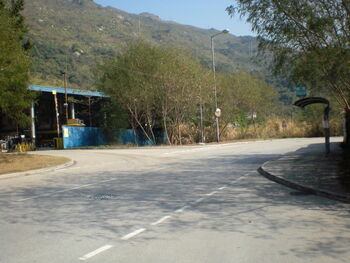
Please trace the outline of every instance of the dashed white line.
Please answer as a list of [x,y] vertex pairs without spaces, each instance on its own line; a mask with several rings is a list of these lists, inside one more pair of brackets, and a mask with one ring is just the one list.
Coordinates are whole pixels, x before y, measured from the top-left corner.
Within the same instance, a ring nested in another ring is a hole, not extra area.
[[171,218],[171,216],[165,216],[163,217],[157,221],[150,224],[153,226],[157,225]]
[[178,209],[174,212],[179,213],[180,213],[187,209],[188,208],[190,207],[186,205],[187,206],[181,207],[183,208]]
[[246,176],[248,175],[243,175],[245,176],[242,176],[232,181],[231,182],[231,183],[235,183],[239,181],[245,177]]
[[136,236],[140,234],[145,231],[147,230],[144,228],[140,228],[142,229],[139,229],[126,235],[121,238],[123,240],[127,240]]
[[193,203],[197,204],[203,201],[205,198],[200,198],[198,199]]
[[82,257],[81,257],[78,259],[84,261],[86,260],[97,255],[98,254],[103,252],[113,247],[112,245],[106,245],[104,246],[99,248],[87,254]]
[[205,195],[207,196],[211,196],[219,192],[215,191],[214,191]]

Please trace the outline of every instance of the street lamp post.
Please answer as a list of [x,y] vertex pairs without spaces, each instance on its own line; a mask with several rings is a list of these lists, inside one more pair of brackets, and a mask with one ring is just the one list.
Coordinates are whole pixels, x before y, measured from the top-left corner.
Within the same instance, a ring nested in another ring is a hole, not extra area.
[[61,71],[61,73],[64,77],[64,82],[65,98],[65,104],[64,102],[65,112],[66,124],[68,124],[68,103],[67,88],[67,78],[66,73],[65,71]]
[[212,58],[212,66],[214,82],[214,92],[215,106],[216,112],[215,116],[216,120],[217,141],[219,144],[220,140],[219,119],[221,111],[218,107],[217,96],[216,77],[215,61],[214,42],[214,38],[219,35],[222,34],[226,34],[230,32],[228,31],[230,30],[226,29],[216,34],[211,36],[211,40]]

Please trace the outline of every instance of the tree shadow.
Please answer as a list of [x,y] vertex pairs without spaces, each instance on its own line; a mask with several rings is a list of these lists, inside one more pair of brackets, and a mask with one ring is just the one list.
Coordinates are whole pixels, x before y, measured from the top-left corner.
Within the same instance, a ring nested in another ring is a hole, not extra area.
[[[291,195],[291,190],[268,180],[257,174],[256,169],[266,161],[279,158],[281,155],[257,154],[252,155],[232,154],[199,160],[191,159],[179,162],[168,163],[163,170],[147,170],[140,172],[111,172],[88,173],[75,178],[70,190],[66,183],[67,177],[59,185],[49,178],[46,186],[17,187],[15,197],[11,189],[2,192],[0,198],[0,219],[7,224],[21,224],[38,226],[41,230],[39,234],[52,235],[62,234],[69,235],[78,235],[83,238],[94,239],[114,240],[135,229],[146,226],[167,214],[173,215],[174,219],[161,230],[167,233],[174,233],[191,228],[226,233],[239,233],[262,241],[273,240],[276,235],[281,236],[286,235],[286,230],[297,229],[301,233],[292,233],[305,240],[302,246],[294,245],[288,252],[302,258],[312,258],[316,253],[327,256],[331,256],[348,253],[345,247],[350,241],[350,237],[345,236],[350,227],[349,205],[315,196]],[[321,240],[315,240],[316,231],[330,232]],[[206,195],[224,185],[228,188],[208,198]],[[191,207],[185,212],[177,215],[174,211],[186,205]],[[199,197],[206,197],[201,203],[194,203]],[[27,197],[32,199],[18,201]],[[84,187],[73,189],[84,184]]]

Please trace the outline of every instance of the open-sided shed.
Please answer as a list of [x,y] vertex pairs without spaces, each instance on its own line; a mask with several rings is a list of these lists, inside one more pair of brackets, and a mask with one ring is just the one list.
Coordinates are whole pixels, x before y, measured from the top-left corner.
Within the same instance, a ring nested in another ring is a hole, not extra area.
[[[102,93],[96,91],[80,90],[68,88],[54,87],[38,85],[29,85],[28,89],[38,93],[35,101],[33,101],[31,109],[27,112],[31,117],[31,126],[26,129],[18,129],[17,125],[4,116],[0,116],[0,137],[5,138],[24,136],[32,141],[38,147],[52,147],[55,143],[63,141],[63,146],[68,145],[72,145],[76,147],[81,145],[86,146],[104,143],[102,132],[98,128],[103,120],[98,114],[102,104],[106,100],[106,96]],[[79,133],[74,130],[79,128]],[[102,137],[96,139],[96,135]],[[63,131],[70,131],[65,133]]]

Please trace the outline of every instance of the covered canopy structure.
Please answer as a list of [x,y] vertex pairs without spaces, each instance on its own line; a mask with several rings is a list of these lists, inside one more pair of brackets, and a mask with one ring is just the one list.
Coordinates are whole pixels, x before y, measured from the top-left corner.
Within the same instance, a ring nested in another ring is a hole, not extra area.
[[[52,147],[55,143],[55,139],[63,137],[63,125],[79,128],[85,132],[89,130],[93,130],[92,127],[100,127],[104,119],[99,116],[101,107],[107,96],[100,92],[94,91],[84,90],[38,85],[29,85],[27,89],[38,93],[35,100],[32,104],[31,108],[29,112],[31,119],[31,126],[26,129],[18,129],[17,124],[13,122],[4,116],[0,116],[0,138],[13,138],[21,136],[29,139],[39,147]],[[90,138],[87,142],[85,137],[80,131],[80,137],[75,140],[81,139],[79,144],[88,145],[92,143]]]
[[294,105],[300,107],[300,108],[304,108],[309,105],[314,104],[324,104],[327,106],[324,110],[323,120],[323,124],[325,140],[325,150],[326,154],[330,154],[330,137],[329,122],[329,118],[330,104],[328,100],[324,98],[320,97],[307,97],[309,98],[304,98],[299,100],[294,103]]
[[299,100],[294,103],[294,105],[299,107],[304,108],[309,105],[318,103],[325,104],[328,106],[329,106],[329,101],[327,99],[320,97],[307,97],[309,98],[304,98]]

